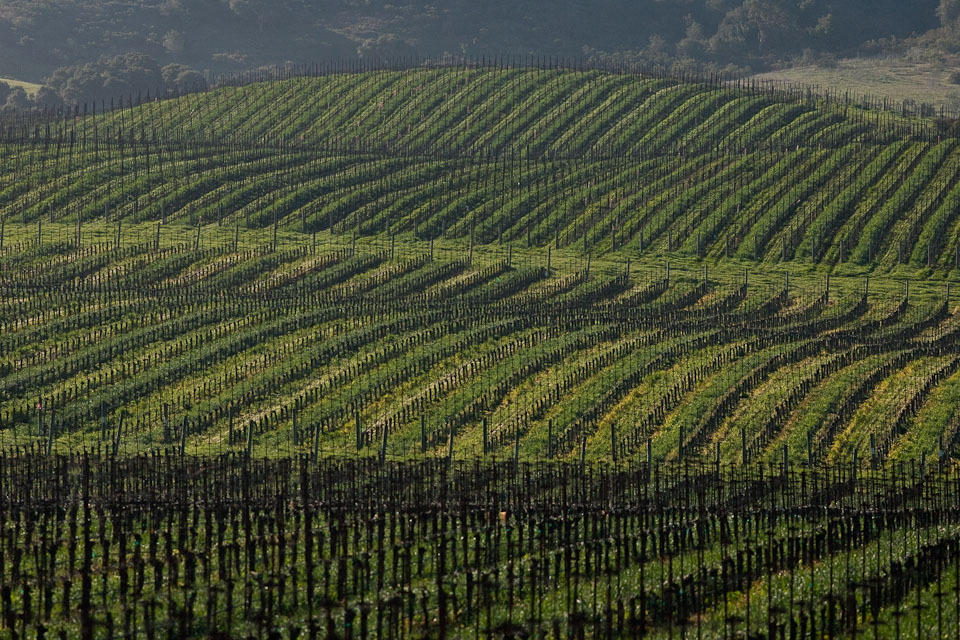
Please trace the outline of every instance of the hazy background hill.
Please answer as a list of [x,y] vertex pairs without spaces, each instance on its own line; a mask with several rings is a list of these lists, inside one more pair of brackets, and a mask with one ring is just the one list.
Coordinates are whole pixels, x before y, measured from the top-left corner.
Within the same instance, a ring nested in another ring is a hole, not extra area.
[[48,85],[47,91],[28,85],[7,90],[0,86],[0,105],[27,106],[31,100],[49,105],[97,100],[168,86],[188,87],[217,75],[293,61],[298,63],[381,58],[435,59],[500,55],[631,60],[670,66],[679,64],[740,73],[771,72],[785,67],[832,68],[845,58],[879,55],[916,56],[942,70],[953,63],[949,55],[959,48],[957,34],[960,0],[591,0],[488,0],[481,2],[462,0],[141,0],[0,0],[0,77]]

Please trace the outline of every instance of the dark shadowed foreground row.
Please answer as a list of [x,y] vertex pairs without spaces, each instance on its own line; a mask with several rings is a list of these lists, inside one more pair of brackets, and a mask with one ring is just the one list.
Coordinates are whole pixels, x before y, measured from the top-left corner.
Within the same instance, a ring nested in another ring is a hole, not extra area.
[[958,628],[960,557],[957,476],[929,465],[899,465],[880,472],[848,465],[812,471],[802,466],[638,466],[425,461],[382,464],[373,458],[255,460],[232,454],[213,459],[159,454],[118,459],[93,455],[0,457],[0,626],[7,637],[183,638],[190,637],[309,638],[518,637],[779,637],[953,637]]

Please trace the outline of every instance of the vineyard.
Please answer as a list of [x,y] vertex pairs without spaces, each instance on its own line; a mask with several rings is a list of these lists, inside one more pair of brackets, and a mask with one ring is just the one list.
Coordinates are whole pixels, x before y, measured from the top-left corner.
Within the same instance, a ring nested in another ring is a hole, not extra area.
[[960,630],[960,529],[955,475],[925,474],[915,467],[858,475],[847,467],[794,472],[779,466],[686,465],[665,470],[584,465],[418,462],[382,464],[374,459],[256,461],[235,455],[205,459],[160,455],[108,460],[81,455],[2,458],[0,473],[9,482],[2,509],[0,616],[8,637],[161,638],[417,638],[426,637],[557,638],[948,638]]
[[583,252],[737,258],[764,263],[858,264],[890,272],[903,263],[944,273],[957,268],[960,257],[960,152],[948,118],[923,117],[906,110],[867,109],[842,96],[817,97],[801,91],[767,91],[718,78],[679,78],[610,70],[500,67],[494,66],[295,74],[274,79],[223,84],[201,92],[161,100],[145,95],[49,113],[12,116],[0,124],[0,219],[7,221],[159,221],[358,234],[397,235],[554,248],[576,247]]
[[226,228],[195,231],[148,224],[93,228],[77,247],[74,227],[38,224],[11,230],[1,261],[0,448],[54,453],[96,448],[116,455],[169,449],[198,454],[236,453],[260,457],[370,455],[386,458],[430,457],[665,462],[689,459],[834,463],[859,455],[876,466],[923,457],[947,460],[960,453],[960,415],[954,408],[960,382],[960,315],[945,284],[834,276],[714,271],[693,262],[643,264],[547,251],[409,241],[264,234],[258,238]]
[[614,638],[960,638],[960,533],[957,470],[960,453],[960,309],[950,285],[960,267],[960,145],[942,116],[717,78],[675,77],[633,70],[481,66],[320,71],[221,82],[202,92],[9,116],[0,129],[0,630],[16,638]]

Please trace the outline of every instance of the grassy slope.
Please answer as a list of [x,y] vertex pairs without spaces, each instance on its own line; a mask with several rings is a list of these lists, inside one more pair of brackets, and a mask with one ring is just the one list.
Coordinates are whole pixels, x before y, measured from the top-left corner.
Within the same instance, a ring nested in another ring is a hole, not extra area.
[[0,82],[6,83],[12,87],[22,87],[28,95],[34,95],[39,90],[42,85],[35,83],[17,80],[9,78],[0,78]]
[[862,59],[841,59],[835,67],[801,66],[759,74],[755,78],[768,81],[782,81],[815,88],[820,92],[849,92],[853,95],[872,96],[889,99],[893,104],[907,100],[952,108],[960,107],[960,87],[949,82],[948,77],[952,70],[941,65],[894,58],[866,58]]

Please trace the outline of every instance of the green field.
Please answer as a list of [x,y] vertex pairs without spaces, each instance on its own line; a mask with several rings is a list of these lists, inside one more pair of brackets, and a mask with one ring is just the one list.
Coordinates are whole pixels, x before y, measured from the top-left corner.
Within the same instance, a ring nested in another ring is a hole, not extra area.
[[605,70],[465,67],[263,78],[162,100],[141,96],[113,106],[10,116],[0,129],[0,630],[22,637],[114,638],[779,637],[944,638],[960,627],[960,534],[956,494],[960,434],[960,143],[933,119],[718,78],[680,78]]

